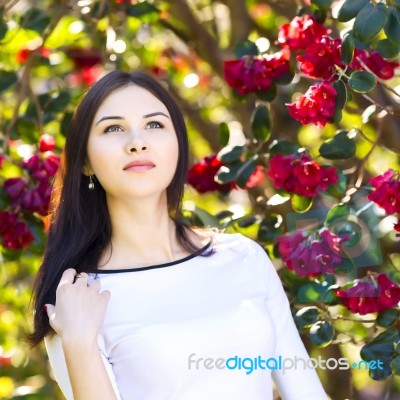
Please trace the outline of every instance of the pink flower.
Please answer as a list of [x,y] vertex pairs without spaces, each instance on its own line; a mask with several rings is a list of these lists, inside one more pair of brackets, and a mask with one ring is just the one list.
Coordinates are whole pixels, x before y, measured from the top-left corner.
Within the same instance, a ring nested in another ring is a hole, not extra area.
[[344,290],[337,290],[336,294],[340,299],[341,303],[354,313],[358,313],[362,315],[375,312],[380,312],[397,306],[400,301],[400,286],[391,280],[389,278],[386,273],[381,273],[376,278],[371,275],[369,277],[358,280],[356,280],[353,286]]
[[398,171],[396,174],[393,170],[389,169],[389,170],[382,174],[376,177],[369,179],[369,181],[376,190],[368,195],[368,199],[372,201],[385,210],[389,214],[395,214],[400,213],[400,183],[399,178],[394,175],[399,175]]
[[297,16],[289,23],[284,24],[279,28],[278,35],[278,43],[289,47],[295,50],[300,50],[305,49],[314,44],[319,42],[323,36],[328,34],[331,31],[318,22],[311,16],[307,15]]
[[333,117],[335,112],[336,90],[327,82],[323,82],[318,84],[312,85],[304,95],[298,97],[295,102],[286,104],[288,108],[290,116],[300,122],[301,124],[306,125],[312,123],[318,126],[323,127]]
[[27,185],[27,182],[22,178],[16,177],[18,178],[11,178],[7,179],[4,183],[4,189],[5,191],[8,195],[13,203],[17,202],[18,200],[22,195]]
[[287,236],[278,237],[278,249],[282,257],[282,261],[284,261],[289,269],[301,276],[312,276],[329,273],[334,273],[334,267],[344,261],[341,255],[341,239],[326,228],[324,228],[313,234],[307,236],[304,231],[299,231]]

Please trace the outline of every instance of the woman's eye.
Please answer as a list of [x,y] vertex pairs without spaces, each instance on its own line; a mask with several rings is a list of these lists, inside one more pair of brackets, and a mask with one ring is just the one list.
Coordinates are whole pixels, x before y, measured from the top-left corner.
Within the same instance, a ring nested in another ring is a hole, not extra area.
[[112,126],[108,126],[104,131],[104,133],[111,132],[117,132],[122,131],[122,128],[118,125],[110,125]]
[[159,128],[163,128],[164,126],[162,124],[157,121],[152,121],[148,123],[147,126],[152,129]]

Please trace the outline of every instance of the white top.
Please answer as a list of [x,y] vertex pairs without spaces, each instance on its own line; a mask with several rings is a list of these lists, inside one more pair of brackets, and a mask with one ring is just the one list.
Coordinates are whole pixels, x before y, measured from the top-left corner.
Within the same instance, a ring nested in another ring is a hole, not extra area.
[[[300,361],[297,369],[282,370],[283,358],[309,358],[293,320],[288,300],[278,275],[268,256],[258,243],[238,233],[233,234],[217,233],[215,243],[216,253],[207,258],[196,253],[171,263],[126,270],[102,270],[90,279],[101,279],[101,288],[111,292],[103,326],[99,335],[99,348],[118,399],[131,400],[273,400],[272,378],[284,400],[327,400],[326,395],[313,367],[305,368]],[[73,398],[60,339],[57,335],[45,340],[48,355],[57,381],[68,400]],[[255,369],[255,357],[259,366]],[[205,246],[203,252],[211,247]]]

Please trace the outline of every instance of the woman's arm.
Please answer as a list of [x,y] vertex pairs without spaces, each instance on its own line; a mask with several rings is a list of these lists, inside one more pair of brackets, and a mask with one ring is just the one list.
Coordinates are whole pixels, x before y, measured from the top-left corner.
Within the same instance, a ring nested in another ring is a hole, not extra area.
[[104,318],[105,311],[111,294],[107,291],[100,293],[100,281],[94,281],[88,285],[88,274],[81,274],[81,277],[74,282],[76,271],[68,268],[63,274],[56,292],[56,306],[48,304],[46,306],[50,324],[60,337],[74,400],[109,400],[117,398],[100,353],[97,342],[98,333]]
[[[314,368],[307,367],[307,360],[309,360],[309,356],[296,327],[291,312],[290,305],[277,271],[262,247],[256,244],[257,260],[257,264],[261,270],[267,286],[268,294],[267,306],[276,330],[276,344],[274,357],[278,360],[282,356],[282,369],[277,369],[272,371],[272,377],[278,389],[283,400],[326,400],[328,397],[325,392],[317,374]],[[297,367],[295,365],[297,359]]]
[[[62,392],[67,400],[74,400],[72,389],[64,354],[61,338],[57,335],[53,335],[53,336],[45,338],[45,346],[54,376]],[[113,387],[115,395],[118,400],[121,400],[112,367],[103,353],[99,349],[99,352],[109,379]]]

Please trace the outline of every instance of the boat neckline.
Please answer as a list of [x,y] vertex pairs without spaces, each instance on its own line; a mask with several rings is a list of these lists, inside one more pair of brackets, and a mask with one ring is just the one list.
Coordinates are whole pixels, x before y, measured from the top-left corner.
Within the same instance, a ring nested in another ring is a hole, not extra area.
[[112,273],[131,272],[141,271],[159,268],[166,267],[178,264],[185,262],[202,254],[209,248],[212,243],[212,238],[208,243],[198,250],[193,253],[189,255],[174,261],[153,265],[142,267],[133,268],[111,269],[99,269],[94,272],[94,274],[108,274]]

